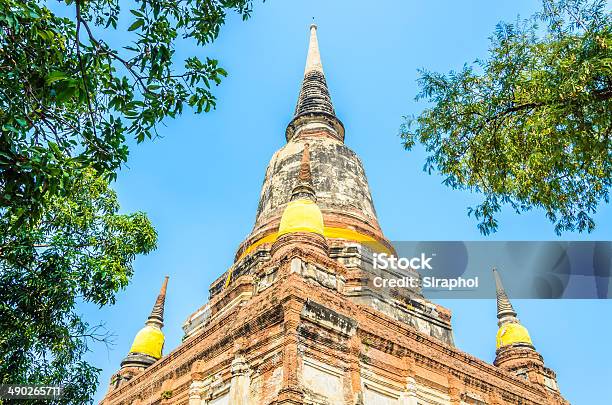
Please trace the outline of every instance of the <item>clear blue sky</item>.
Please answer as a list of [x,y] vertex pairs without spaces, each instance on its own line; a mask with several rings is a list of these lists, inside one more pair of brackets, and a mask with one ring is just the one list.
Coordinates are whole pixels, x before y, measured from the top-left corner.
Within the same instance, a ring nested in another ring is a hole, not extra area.
[[[164,275],[170,275],[165,321],[166,354],[180,343],[184,319],[207,301],[209,284],[230,266],[237,246],[251,230],[265,169],[272,154],[284,144],[284,131],[294,109],[305,62],[309,23],[315,15],[324,66],[336,111],[346,128],[346,143],[359,154],[364,163],[382,228],[390,240],[481,240],[473,219],[467,217],[467,207],[477,202],[479,197],[445,188],[440,178],[422,173],[423,150],[405,152],[397,135],[402,115],[417,114],[423,106],[414,101],[418,67],[447,72],[486,54],[489,36],[499,20],[514,20],[518,14],[528,16],[540,6],[538,1],[292,1],[271,0],[256,4],[252,20],[244,22],[232,15],[215,45],[202,50],[185,43],[179,50],[180,56],[191,53],[218,58],[230,75],[216,90],[218,108],[210,114],[196,116],[188,113],[159,129],[164,138],[133,147],[128,164],[115,184],[124,212],[147,211],[159,234],[158,250],[136,260],[132,284],[118,295],[117,304],[108,308],[81,307],[90,323],[102,321],[116,334],[116,345],[109,351],[102,345],[93,345],[89,359],[102,370],[97,400],[104,394],[110,377],[128,351],[133,338],[149,314]],[[574,404],[609,405],[612,355],[610,346],[612,301],[515,301],[515,307],[547,364],[557,372],[562,393]],[[441,302],[452,310],[456,346],[489,362],[494,359],[496,326],[495,303],[491,300]],[[541,240],[558,239],[540,210],[519,216],[507,210],[500,216],[500,231],[491,240]],[[612,208],[605,204],[596,217],[598,227],[591,235],[565,234],[564,239],[611,240]],[[111,41],[124,45],[119,37],[111,36]]]

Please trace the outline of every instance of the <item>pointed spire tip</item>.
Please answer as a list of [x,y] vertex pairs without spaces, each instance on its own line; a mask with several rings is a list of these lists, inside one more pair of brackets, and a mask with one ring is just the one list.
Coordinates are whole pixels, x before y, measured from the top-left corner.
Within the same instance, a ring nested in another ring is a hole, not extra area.
[[516,313],[503,286],[500,274],[494,266],[492,271],[494,276],[496,289],[497,311],[497,317],[500,321],[516,321]]
[[151,313],[148,319],[147,323],[151,323],[156,324],[161,328],[163,325],[163,320],[165,301],[169,277],[170,276],[166,275],[162,284],[162,286],[156,300]]
[[288,142],[303,128],[304,124],[315,123],[327,132],[333,137],[342,141],[344,140],[344,128],[340,120],[336,117],[335,113],[327,85],[321,60],[317,36],[317,25],[313,22],[310,27],[308,50],[304,72],[304,76],[295,110],[294,117],[288,126],[285,135]]
[[310,37],[307,58],[305,70],[305,75],[311,71],[318,71],[322,73],[323,71],[318,43],[317,34],[317,25],[313,23],[310,27]]

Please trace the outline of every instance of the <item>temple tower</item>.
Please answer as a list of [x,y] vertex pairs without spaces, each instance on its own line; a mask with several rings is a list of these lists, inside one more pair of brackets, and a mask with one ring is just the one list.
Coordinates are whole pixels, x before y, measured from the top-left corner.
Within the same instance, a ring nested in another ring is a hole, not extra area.
[[548,391],[558,394],[558,389],[555,372],[544,366],[543,357],[536,351],[528,331],[520,322],[504,288],[498,271],[494,267],[493,274],[495,279],[496,289],[498,328],[496,340],[496,356],[494,365],[530,381],[543,386]]
[[[209,288],[209,301],[186,319],[183,342],[166,357],[151,356],[155,362],[129,367],[147,351],[133,348],[124,362],[133,372],[122,384],[112,384],[102,404],[275,405],[506,405],[567,405],[566,401],[540,377],[548,375],[529,339],[523,336],[510,301],[498,300],[504,327],[512,329],[520,337],[509,341],[504,331],[495,366],[488,364],[454,347],[450,311],[424,298],[419,288],[377,288],[373,282],[374,277],[393,278],[419,275],[416,271],[401,273],[373,268],[373,252],[395,252],[380,227],[361,160],[345,143],[345,128],[335,112],[323,69],[317,35],[317,26],[312,25],[306,64],[294,116],[285,133],[286,144],[273,155],[265,175],[253,228],[238,248],[233,263]],[[528,359],[526,379],[514,358]]]
[[384,236],[380,228],[363,166],[357,155],[344,144],[344,126],[335,113],[322,66],[318,44],[316,24],[310,27],[310,41],[304,75],[294,115],[286,130],[287,144],[273,155],[265,175],[253,230],[239,248],[235,259],[239,259],[263,244],[272,242],[276,237],[280,219],[285,206],[290,201],[292,186],[300,167],[301,153],[306,142],[310,145],[310,155],[312,163],[313,185],[317,192],[317,199],[326,223],[325,236],[331,240],[337,240],[379,243],[391,250],[391,246]]
[[316,191],[316,201],[323,217],[323,234],[329,249],[329,257],[349,267],[351,271],[344,288],[346,294],[351,300],[385,310],[393,316],[451,344],[453,340],[449,311],[424,300],[418,289],[391,291],[373,288],[372,281],[375,276],[394,276],[390,271],[377,270],[372,267],[372,253],[377,251],[392,252],[393,248],[380,228],[363,166],[358,156],[344,143],[345,129],[335,112],[322,65],[317,34],[317,26],[312,23],[305,68],[293,119],[288,125],[285,136],[288,143],[274,154],[266,171],[253,230],[238,249],[233,268],[211,285],[211,298],[229,285],[228,281],[244,273],[249,272],[258,260],[269,255],[273,245],[281,235],[281,220],[287,206],[296,206],[293,200],[293,187],[304,166],[303,159],[306,147],[309,164],[310,187]]
[[121,369],[111,378],[111,388],[117,388],[129,380],[135,375],[139,374],[162,357],[162,353],[165,340],[162,330],[165,301],[168,281],[169,277],[166,276],[163,283],[152,310],[144,326],[136,335],[128,354],[121,363]]

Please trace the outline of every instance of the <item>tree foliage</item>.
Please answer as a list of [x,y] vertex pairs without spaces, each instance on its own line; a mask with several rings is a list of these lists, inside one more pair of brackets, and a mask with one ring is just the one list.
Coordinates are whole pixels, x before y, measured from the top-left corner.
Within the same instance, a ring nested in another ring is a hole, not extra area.
[[[97,386],[97,370],[82,358],[92,340],[105,340],[107,336],[99,327],[88,325],[74,308],[81,301],[104,305],[114,302],[116,292],[128,284],[136,255],[149,253],[156,245],[156,233],[143,213],[120,215],[116,197],[109,185],[128,158],[130,138],[139,143],[156,136],[159,125],[166,119],[180,115],[186,107],[198,113],[207,112],[215,107],[214,86],[219,84],[226,73],[216,60],[192,55],[177,61],[176,49],[179,42],[190,42],[203,47],[216,39],[229,11],[247,18],[251,11],[251,0],[137,0],[130,2],[115,0],[64,0],[51,3],[43,0],[0,0],[0,383],[66,384],[67,389],[62,403],[88,403]],[[116,47],[108,37],[110,31],[117,31],[123,43]]]
[[127,285],[132,273],[132,262],[137,254],[146,254],[156,247],[156,233],[144,214],[117,214],[119,207],[115,193],[110,189],[107,180],[96,175],[94,169],[89,169],[75,184],[70,194],[60,197],[54,196],[42,201],[45,208],[37,224],[13,233],[9,231],[18,219],[16,215],[5,215],[0,220],[0,384],[25,384],[64,385],[66,389],[62,402],[80,404],[87,403],[97,387],[98,370],[84,361],[83,357],[92,339],[105,341],[108,337],[99,325],[91,327],[81,318],[75,307],[80,302],[88,302],[102,306],[114,302],[115,292]]
[[[127,135],[141,142],[155,135],[157,125],[165,119],[181,113],[186,105],[198,112],[209,112],[216,104],[211,89],[227,74],[214,59],[188,56],[180,67],[175,55],[176,41],[191,40],[200,45],[205,45],[217,38],[228,9],[234,9],[246,19],[251,11],[251,2],[247,0],[137,0],[130,12],[121,14],[119,0],[66,0],[62,2],[74,18],[60,17],[46,7],[44,1],[1,0],[0,6],[0,206],[27,221],[39,214],[45,194],[61,194],[73,183],[78,169],[91,166],[99,173],[113,178],[128,156]],[[104,40],[104,33],[119,26],[121,17],[126,21],[125,46],[117,50]]]
[[485,196],[483,202],[467,211],[480,221],[478,227],[484,235],[497,230],[496,215],[504,205],[509,205],[518,213],[536,207],[544,209],[558,234],[564,231],[591,231],[595,226],[593,215],[601,202],[608,202],[612,176],[612,19],[605,0],[544,0],[542,11],[526,21],[499,23],[491,40],[488,58],[465,66],[461,71],[444,74],[422,71],[419,81],[421,91],[417,98],[433,103],[416,118],[408,116],[401,129],[404,146],[409,150],[419,141],[429,154],[425,166],[426,171],[439,171],[445,178],[444,183],[450,187],[481,192]]

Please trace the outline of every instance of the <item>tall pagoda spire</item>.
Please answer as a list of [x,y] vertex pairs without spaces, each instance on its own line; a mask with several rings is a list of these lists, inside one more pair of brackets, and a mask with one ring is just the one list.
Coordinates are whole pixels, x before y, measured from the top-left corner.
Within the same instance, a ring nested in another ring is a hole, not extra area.
[[165,278],[160,291],[150,314],[146,323],[147,325],[152,324],[157,324],[160,328],[163,327],[163,319],[166,293],[169,276],[165,276]]
[[304,76],[295,112],[296,117],[303,114],[310,113],[325,113],[335,116],[335,112],[332,102],[323,70],[318,43],[317,32],[317,26],[313,23],[310,28],[310,39]]
[[162,353],[165,337],[162,331],[164,310],[167,287],[169,277],[166,276],[163,283],[152,310],[144,326],[136,335],[132,345],[128,354],[121,364],[122,368],[131,367],[135,367],[146,368],[162,357]]
[[289,142],[299,131],[305,127],[321,129],[321,127],[327,128],[331,135],[339,140],[343,140],[344,136],[344,127],[340,121],[336,116],[327,84],[322,65],[317,35],[317,26],[313,23],[310,27],[310,38],[303,80],[300,91],[295,111],[294,117],[287,128],[286,137]]
[[496,353],[494,365],[532,382],[544,386],[548,392],[554,392],[558,394],[558,389],[555,372],[544,366],[543,358],[534,347],[528,329],[521,324],[504,288],[498,271],[493,267],[493,273],[496,286],[498,329],[496,337]]
[[[287,204],[297,199],[309,196],[303,191],[309,191],[311,201],[315,201],[329,223],[326,238],[367,244],[380,251],[391,252],[393,247],[383,234],[378,221],[364,168],[358,156],[344,144],[344,126],[335,114],[321,61],[317,25],[310,26],[310,38],[302,82],[294,117],[288,125],[285,134],[288,143],[277,151],[270,162],[262,187],[253,230],[239,247],[235,257],[236,262],[272,242],[279,236],[278,225]],[[304,160],[312,160],[316,175],[313,182],[316,186],[316,192],[301,187],[294,193],[295,180],[304,165]],[[309,153],[302,153],[302,145],[309,143]],[[302,165],[296,164],[302,158]]]
[[315,70],[319,72],[323,73],[323,67],[321,61],[320,53],[318,44],[317,31],[317,25],[313,23],[310,27],[310,38],[308,51],[307,58],[304,75],[305,76],[311,71]]
[[502,283],[501,278],[496,268],[493,268],[493,274],[495,279],[497,304],[497,316],[499,329],[497,335],[497,340],[496,345],[498,349],[505,346],[519,345],[523,345],[532,347],[532,342],[527,329],[521,324],[517,317],[517,314],[512,305],[506,293]]
[[517,314],[514,309],[507,295],[503,286],[501,278],[496,268],[493,268],[493,273],[495,281],[496,289],[497,311],[497,317],[499,321],[499,326],[506,323],[517,321]]

